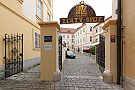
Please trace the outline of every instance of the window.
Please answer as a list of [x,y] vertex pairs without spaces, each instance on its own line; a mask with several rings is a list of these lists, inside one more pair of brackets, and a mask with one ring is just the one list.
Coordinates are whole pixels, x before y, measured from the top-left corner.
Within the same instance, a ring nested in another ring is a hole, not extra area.
[[74,49],[74,46],[72,44],[72,49]]
[[83,27],[83,29],[83,34],[85,31]]
[[69,41],[67,41],[67,45],[69,45]]
[[36,32],[34,32],[34,47],[35,49],[39,49],[40,47],[40,34]]
[[51,21],[51,17],[49,13],[47,13],[47,20],[50,21]]
[[65,43],[65,41],[62,42]]
[[82,30],[80,30],[80,34],[82,34]]
[[73,38],[72,40],[72,44],[74,42]]
[[90,42],[92,42],[92,36],[90,36]]
[[69,35],[67,35],[67,38],[69,38]]
[[74,35],[72,35],[72,38],[74,38]]
[[98,42],[98,39],[96,39],[95,42]]
[[90,27],[90,33],[92,31],[92,27]]
[[98,28],[96,28],[96,33],[98,33]]
[[65,38],[65,35],[63,35],[63,38]]
[[41,20],[43,16],[43,5],[41,0],[38,0],[37,5],[37,15]]

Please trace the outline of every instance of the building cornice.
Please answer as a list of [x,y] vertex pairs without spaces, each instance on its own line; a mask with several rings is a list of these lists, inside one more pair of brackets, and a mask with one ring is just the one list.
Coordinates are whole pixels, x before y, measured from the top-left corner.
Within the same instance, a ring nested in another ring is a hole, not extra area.
[[105,20],[103,23],[99,23],[94,26],[93,28],[95,28],[99,25],[103,24],[104,23],[108,20],[112,18],[112,16],[111,16],[106,19]]
[[53,21],[49,22],[39,22],[38,24],[41,26],[55,26],[59,29],[57,30],[60,30],[60,27],[57,21]]
[[106,22],[102,28],[104,31],[108,26],[112,25],[116,25],[116,20],[108,20],[110,21]]

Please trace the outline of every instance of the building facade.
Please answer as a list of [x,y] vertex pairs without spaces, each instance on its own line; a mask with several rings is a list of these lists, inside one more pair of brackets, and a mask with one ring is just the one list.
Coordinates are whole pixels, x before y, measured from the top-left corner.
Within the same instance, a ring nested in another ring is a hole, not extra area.
[[[100,23],[96,24],[93,28],[93,45],[95,46],[99,44],[99,35],[102,34],[104,35],[105,32],[102,27],[104,26],[104,23]],[[107,22],[113,17],[111,16],[106,19],[105,18],[105,22]]]
[[69,28],[61,28],[60,30],[60,34],[62,37],[62,41],[63,45],[66,49],[67,51],[67,49],[73,51],[74,51],[74,33],[76,30],[77,29]]
[[60,33],[60,34],[62,37],[63,46],[64,44],[68,50],[79,52],[83,52],[83,50],[86,50],[90,48],[90,46],[93,46],[93,25],[83,24],[81,26],[76,29],[68,28],[61,28]]
[[77,30],[74,34],[74,44],[75,48],[74,46],[75,50],[75,51],[79,52],[83,52],[83,50],[86,50],[90,48],[93,44],[92,41],[93,43],[93,25],[87,24],[81,24],[83,25],[78,28],[77,29]]
[[[23,63],[24,69],[30,65],[36,63],[40,63],[40,28],[38,24],[38,22],[43,21],[51,21],[53,18],[53,13],[52,9],[53,4],[53,0],[11,0],[0,0],[0,18],[1,22],[0,23],[0,56],[0,70],[4,70],[5,61],[4,57],[5,57],[4,51],[5,53],[5,45],[3,40],[5,36],[5,34],[9,35],[13,34],[12,35],[19,33],[17,34],[23,34],[23,53],[24,65]],[[4,72],[0,72],[3,73],[4,75]]]

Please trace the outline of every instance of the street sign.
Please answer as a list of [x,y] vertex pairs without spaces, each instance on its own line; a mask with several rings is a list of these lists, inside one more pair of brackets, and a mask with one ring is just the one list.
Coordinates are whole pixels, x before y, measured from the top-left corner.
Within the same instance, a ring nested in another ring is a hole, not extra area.
[[52,42],[52,36],[44,36],[44,42]]
[[48,51],[52,50],[52,43],[44,43],[44,50]]
[[111,35],[111,42],[115,42],[115,35]]

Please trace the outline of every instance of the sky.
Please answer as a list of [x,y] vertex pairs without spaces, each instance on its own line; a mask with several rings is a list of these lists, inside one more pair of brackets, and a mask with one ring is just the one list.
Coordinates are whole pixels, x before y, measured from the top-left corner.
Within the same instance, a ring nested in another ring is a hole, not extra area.
[[[59,24],[59,19],[62,18],[67,18],[69,12],[72,7],[82,1],[83,0],[53,0],[53,6],[54,4],[53,8],[54,20],[58,22]],[[97,16],[105,16],[105,18],[106,18],[112,15],[112,0],[84,0],[84,2],[92,7],[95,11]],[[60,26],[60,27],[67,28],[76,28],[80,26],[82,24],[63,24],[61,25]]]

